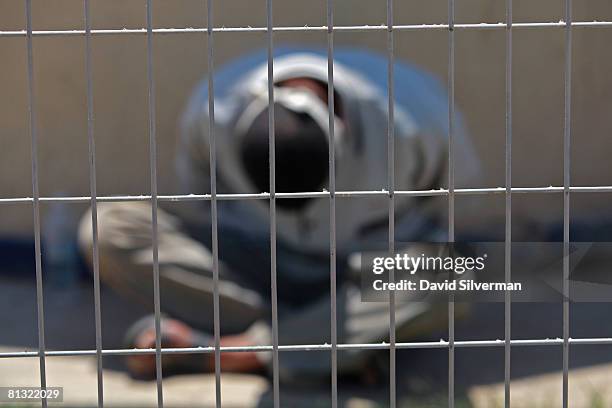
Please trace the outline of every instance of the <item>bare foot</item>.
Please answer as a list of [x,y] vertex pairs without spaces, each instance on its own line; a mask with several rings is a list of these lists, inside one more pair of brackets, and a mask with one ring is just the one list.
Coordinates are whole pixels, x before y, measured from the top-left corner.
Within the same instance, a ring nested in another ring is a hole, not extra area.
[[[241,372],[243,373],[260,371],[264,369],[264,365],[257,356],[256,352],[248,351],[241,352],[221,352],[221,366],[223,371],[232,372]],[[221,346],[226,347],[235,347],[252,346],[253,342],[244,334],[238,334],[240,335],[225,336],[221,337],[220,342]],[[213,365],[214,368],[214,354],[211,354]]]
[[[197,346],[194,337],[194,332],[189,326],[177,320],[163,318],[161,326],[162,348],[183,348]],[[162,363],[163,373],[170,374],[177,372],[182,368],[184,372],[203,372],[208,371],[207,356],[198,354],[164,354],[162,357]],[[140,354],[136,355],[129,355],[126,360],[126,364],[131,375],[137,378],[146,379],[151,379],[155,378],[155,371],[156,365],[155,354]],[[150,324],[141,329],[134,337],[131,347],[141,349],[156,348],[156,336],[154,320],[151,319]]]
[[[174,319],[163,318],[161,326],[162,348],[172,348],[205,347],[213,345],[213,338],[198,332],[182,322]],[[162,370],[164,374],[198,373],[213,372],[215,367],[215,360],[214,353],[192,353],[180,354],[162,354]],[[254,352],[221,352],[221,366],[223,371],[244,373],[260,371],[265,367]],[[132,376],[142,379],[155,379],[155,354],[128,355],[126,362],[128,369]],[[144,349],[156,347],[156,340],[154,319],[150,318],[143,323],[137,323],[136,331],[132,336],[130,347]],[[254,344],[244,333],[239,335],[223,336],[220,341],[222,347],[240,347]]]

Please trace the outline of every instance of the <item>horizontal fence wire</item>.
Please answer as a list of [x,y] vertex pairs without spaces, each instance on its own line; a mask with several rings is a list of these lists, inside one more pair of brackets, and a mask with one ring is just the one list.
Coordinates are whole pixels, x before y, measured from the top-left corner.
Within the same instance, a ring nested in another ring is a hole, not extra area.
[[[277,26],[271,28],[272,32],[327,32],[331,29],[335,32],[354,32],[387,31],[388,27],[384,25],[367,25],[337,26],[329,27],[325,25],[321,26]],[[152,29],[152,33],[159,34],[201,33],[203,34],[223,32],[255,32],[264,33],[268,32],[268,27],[215,27],[211,30],[205,27],[157,28]],[[457,23],[453,25],[453,30],[505,30],[507,26],[506,22],[497,22],[495,23]],[[449,24],[443,23],[437,24],[416,24],[394,25],[392,30],[399,31],[430,30],[449,30]],[[91,29],[91,35],[147,34],[147,28],[110,28],[106,29]],[[61,29],[57,30],[50,29],[46,30],[32,30],[32,36],[77,36],[86,34],[85,29]],[[547,28],[565,28],[568,24],[564,21],[556,22],[521,22],[513,23],[513,29]],[[612,21],[577,21],[568,23],[572,27],[612,28]],[[0,37],[20,37],[28,35],[26,30],[0,30]]]
[[[385,189],[380,190],[346,191],[336,191],[334,195],[337,198],[389,197],[391,195],[408,197],[445,196],[449,195],[449,189],[415,190],[398,190],[391,192]],[[567,187],[552,186],[548,187],[511,187],[511,194],[556,193],[563,193],[567,191],[574,193],[612,193],[612,186],[573,186]],[[179,194],[177,195],[157,195],[157,201],[171,202],[212,201],[212,194]],[[452,191],[454,195],[478,195],[505,194],[508,190],[504,187],[492,187],[490,188],[457,188]],[[270,193],[250,193],[216,194],[216,200],[270,200]],[[99,202],[152,201],[152,195],[118,195],[116,196],[98,196],[94,198]],[[331,194],[327,191],[315,192],[275,193],[275,199],[322,198],[329,198]],[[86,203],[91,202],[91,196],[67,196],[63,197],[37,197],[38,202],[53,202]],[[0,204],[34,203],[34,197],[16,197],[14,198],[0,198]]]
[[[546,339],[511,339],[510,346],[515,347],[564,346],[564,338],[548,338]],[[409,342],[396,342],[394,348],[399,349],[445,349],[450,347],[450,343],[444,339],[439,341]],[[455,340],[453,344],[454,348],[472,348],[505,347],[506,342],[503,338],[494,340]],[[333,345],[326,343],[322,344],[302,345],[278,345],[276,349],[280,352],[305,351],[331,351]],[[387,342],[380,343],[346,344],[337,343],[336,347],[338,351],[349,350],[389,350],[392,346]],[[215,352],[215,346],[208,347],[161,348],[161,354],[211,354]],[[261,346],[220,346],[220,353],[246,352],[271,352],[275,349],[273,345],[265,345]],[[105,349],[101,351],[104,356],[114,355],[118,356],[139,355],[155,355],[157,350],[153,348],[143,349]],[[95,356],[97,352],[94,348],[90,350],[45,350],[44,357]],[[607,345],[612,346],[612,338],[568,338],[567,343],[574,346],[587,345]],[[40,356],[39,351],[20,351],[0,352],[0,359],[7,358],[31,358]]]

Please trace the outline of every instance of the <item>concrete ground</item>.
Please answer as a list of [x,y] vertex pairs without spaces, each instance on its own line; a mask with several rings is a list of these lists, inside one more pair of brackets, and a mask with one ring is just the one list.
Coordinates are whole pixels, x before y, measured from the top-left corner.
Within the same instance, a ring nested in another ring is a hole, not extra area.
[[[45,314],[47,348],[53,350],[95,349],[93,294],[90,280],[69,291],[45,287]],[[512,350],[512,407],[559,407],[561,394],[562,349],[558,346],[517,347]],[[397,357],[399,406],[434,407],[446,406],[448,353],[445,349],[427,350],[399,350]],[[490,407],[503,406],[503,379],[504,367],[503,348],[460,348],[456,350],[455,370],[457,406]],[[0,278],[0,350],[35,350],[37,345],[36,322],[36,301],[34,279],[30,276],[26,278]],[[591,408],[612,406],[612,346],[577,346],[570,347],[570,406]],[[47,359],[48,384],[65,387],[65,406],[84,407],[97,405],[95,360],[91,357],[51,357]],[[108,356],[104,361],[105,405],[111,407],[156,407],[156,383],[131,380],[126,374],[120,360]],[[561,305],[557,304],[515,304],[513,308],[512,331],[513,338],[556,338],[562,335]],[[214,406],[214,375],[190,375],[165,378],[163,382],[165,405],[169,407]],[[272,404],[269,380],[263,377],[224,374],[222,380],[223,407],[266,407]],[[105,348],[119,348],[124,331],[136,318],[149,312],[145,308],[127,303],[105,288],[102,295],[103,327],[103,343]],[[503,304],[475,304],[468,319],[456,322],[456,340],[480,340],[504,338]],[[572,304],[571,315],[571,337],[612,337],[612,303]],[[387,406],[387,386],[366,386],[341,378],[339,392],[343,407],[372,407]],[[325,407],[330,405],[330,385],[306,386],[281,384],[281,407]],[[34,358],[0,358],[0,386],[38,385],[38,360]],[[421,340],[437,340],[446,336],[442,330]]]

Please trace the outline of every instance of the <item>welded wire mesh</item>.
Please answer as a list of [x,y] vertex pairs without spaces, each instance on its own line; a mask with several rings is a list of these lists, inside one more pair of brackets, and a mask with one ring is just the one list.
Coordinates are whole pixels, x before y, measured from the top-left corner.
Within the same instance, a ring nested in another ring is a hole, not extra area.
[[[215,353],[216,405],[222,407],[220,355],[225,352],[269,351],[273,353],[273,395],[275,408],[280,406],[279,352],[310,351],[330,351],[332,407],[338,405],[338,351],[359,349],[389,350],[390,366],[389,406],[396,405],[395,353],[397,349],[448,349],[448,406],[453,408],[455,401],[455,349],[470,347],[504,347],[505,406],[510,407],[511,351],[513,347],[542,346],[559,346],[563,353],[563,406],[568,407],[569,346],[612,344],[612,338],[571,338],[569,323],[570,306],[566,299],[563,304],[563,337],[555,339],[511,339],[511,299],[508,292],[505,299],[505,339],[463,341],[455,338],[454,303],[449,301],[448,338],[437,342],[395,342],[394,296],[390,298],[390,325],[389,342],[373,344],[337,344],[336,279],[336,200],[364,197],[384,197],[388,199],[389,220],[388,249],[394,251],[394,198],[409,196],[448,196],[448,241],[455,240],[455,197],[462,195],[505,195],[505,280],[511,281],[512,196],[518,194],[563,194],[564,290],[567,299],[569,271],[570,195],[612,192],[612,186],[572,186],[570,177],[572,32],[576,28],[602,29],[612,27],[612,21],[572,21],[572,0],[565,0],[565,20],[556,22],[513,22],[511,0],[506,0],[506,21],[497,23],[455,24],[455,0],[448,0],[448,22],[439,24],[394,25],[393,0],[387,0],[387,23],[383,25],[334,26],[333,0],[327,0],[327,22],[325,26],[275,26],[272,11],[272,0],[266,0],[267,22],[266,27],[215,27],[212,0],[207,1],[207,27],[153,28],[151,0],[146,1],[146,28],[92,29],[88,0],[83,0],[84,29],[33,30],[31,0],[25,0],[26,16],[25,30],[0,31],[0,37],[26,37],[29,121],[31,141],[32,197],[0,197],[0,204],[32,204],[34,223],[38,336],[38,351],[0,352],[0,358],[38,357],[40,364],[40,385],[46,387],[46,359],[55,356],[97,356],[98,406],[104,406],[102,356],[155,354],[158,405],[163,407],[162,354]],[[281,32],[324,32],[327,36],[329,119],[330,134],[329,153],[329,190],[320,192],[279,193],[275,189],[274,109],[269,109],[270,192],[255,194],[219,194],[216,188],[216,157],[214,124],[214,34],[223,32],[267,33],[269,103],[273,108],[274,34]],[[98,196],[96,188],[96,169],[93,119],[94,115],[92,82],[91,37],[110,36],[146,35],[150,178],[150,195]],[[394,31],[443,30],[448,32],[448,119],[449,123],[448,188],[429,190],[395,191],[394,168]],[[157,149],[153,35],[181,35],[195,32],[207,34],[211,190],[210,194],[159,195],[157,185]],[[388,87],[387,188],[379,191],[337,191],[335,181],[334,112],[334,32],[372,32],[387,31]],[[32,43],[35,36],[84,36],[87,103],[87,137],[89,144],[90,196],[41,197],[39,191],[38,137],[34,79],[34,59]],[[563,172],[563,186],[512,187],[512,31],[527,29],[565,30]],[[506,98],[505,157],[505,187],[455,188],[454,178],[455,56],[455,30],[506,30],[505,91]],[[97,214],[98,202],[146,201],[152,204],[152,224],[154,297],[156,340],[154,349],[104,349],[102,339]],[[157,209],[159,202],[199,201],[211,201],[214,295],[214,345],[210,347],[161,348]],[[279,345],[276,272],[276,200],[307,197],[328,199],[330,207],[330,246],[331,344]],[[270,231],[272,330],[272,344],[265,346],[220,347],[219,272],[217,229],[217,203],[221,200],[268,200],[270,204]],[[40,205],[45,202],[90,203],[92,209],[94,294],[96,350],[47,350],[45,344]]]

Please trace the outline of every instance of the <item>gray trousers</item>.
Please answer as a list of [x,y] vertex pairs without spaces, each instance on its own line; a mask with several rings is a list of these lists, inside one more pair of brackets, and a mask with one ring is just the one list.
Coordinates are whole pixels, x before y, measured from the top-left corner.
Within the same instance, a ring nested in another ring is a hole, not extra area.
[[[203,331],[213,333],[213,289],[212,254],[209,248],[210,230],[204,230],[199,237],[176,216],[159,208],[158,213],[158,246],[161,304],[162,311]],[[153,263],[151,209],[150,203],[130,202],[126,203],[103,203],[98,206],[100,276],[103,282],[117,291],[148,305],[153,305]],[[255,345],[271,345],[271,314],[268,281],[269,269],[260,272],[258,257],[269,258],[269,243],[264,242],[254,248],[236,248],[242,252],[231,253],[233,246],[220,244],[219,275],[219,292],[221,335],[249,331]],[[337,343],[374,343],[388,340],[389,335],[389,306],[385,303],[361,303],[359,280],[340,279],[337,288]],[[279,345],[330,344],[331,310],[331,298],[328,283],[324,292],[312,291],[312,301],[291,302],[292,294],[280,292],[288,289],[281,284],[279,290]],[[285,379],[325,376],[331,369],[330,351],[314,351],[302,352],[288,351],[280,353],[279,368],[281,377]],[[412,303],[398,302],[396,306],[397,341],[406,341],[432,326],[445,324],[445,316],[432,317],[431,307],[424,303]],[[345,350],[338,352],[338,369],[340,373],[356,372],[363,367],[371,352],[364,350]],[[81,222],[79,236],[81,248],[86,258],[91,260],[92,244],[91,214],[87,213]],[[282,279],[283,251],[279,251],[278,278]],[[270,362],[270,353],[260,353],[263,361]]]

